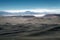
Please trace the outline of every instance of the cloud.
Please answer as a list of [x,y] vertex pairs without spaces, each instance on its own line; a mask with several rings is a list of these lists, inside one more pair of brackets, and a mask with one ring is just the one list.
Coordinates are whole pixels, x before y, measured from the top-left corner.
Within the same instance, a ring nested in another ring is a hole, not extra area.
[[21,12],[25,12],[27,10],[4,10],[5,12],[16,13]]
[[34,12],[45,13],[43,12],[55,13],[60,13],[60,9],[27,9],[23,10],[4,10],[2,11],[13,13],[24,12],[29,11]]
[[42,15],[33,15],[36,17],[42,17],[46,15],[44,14],[40,14]]
[[60,9],[27,9],[23,10],[4,10],[0,11],[1,14],[0,13],[0,17],[2,15],[3,16],[14,16],[27,15],[32,15],[36,17],[41,17],[47,14],[60,14]]

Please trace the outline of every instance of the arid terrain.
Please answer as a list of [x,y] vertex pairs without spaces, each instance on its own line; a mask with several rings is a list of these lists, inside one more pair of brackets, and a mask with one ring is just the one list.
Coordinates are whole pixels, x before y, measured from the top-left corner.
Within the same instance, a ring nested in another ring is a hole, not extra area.
[[60,17],[55,18],[57,17],[52,18],[48,18],[44,17],[43,19],[43,17],[41,18],[37,17],[39,18],[35,17],[0,17],[0,40],[58,40],[56,39],[60,40]]
[[51,17],[53,18],[44,18],[32,17],[18,17],[20,16],[16,17],[12,16],[14,17],[0,17],[0,24],[10,23],[13,24],[17,24],[26,23],[30,23],[34,24],[37,23],[42,24],[40,23],[51,24],[60,24],[60,17],[55,18]]

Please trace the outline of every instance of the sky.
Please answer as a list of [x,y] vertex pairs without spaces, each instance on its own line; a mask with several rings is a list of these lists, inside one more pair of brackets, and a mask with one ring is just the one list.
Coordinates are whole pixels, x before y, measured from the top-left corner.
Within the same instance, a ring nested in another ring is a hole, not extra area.
[[53,11],[59,12],[60,10],[60,0],[0,0],[0,10],[2,10],[10,12],[16,12],[29,10],[30,12],[31,10],[35,12],[46,12],[44,11],[53,12],[51,11],[55,12]]

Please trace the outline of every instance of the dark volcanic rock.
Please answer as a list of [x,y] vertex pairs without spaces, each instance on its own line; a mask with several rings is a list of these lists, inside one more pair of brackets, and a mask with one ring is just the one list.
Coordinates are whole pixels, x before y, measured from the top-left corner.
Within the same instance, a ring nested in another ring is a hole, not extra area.
[[0,30],[0,35],[5,35],[18,33],[23,33],[21,35],[25,36],[29,36],[36,35],[41,33],[52,29],[58,27],[60,27],[60,25],[58,24],[32,24],[26,23],[28,24],[19,24],[15,25],[9,24],[0,25],[0,28],[1,26],[2,30]]

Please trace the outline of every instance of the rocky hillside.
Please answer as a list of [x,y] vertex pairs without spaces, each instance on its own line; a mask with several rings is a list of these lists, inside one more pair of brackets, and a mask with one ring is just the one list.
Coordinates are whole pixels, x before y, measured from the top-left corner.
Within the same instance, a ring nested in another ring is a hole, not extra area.
[[39,18],[35,17],[0,17],[0,24],[11,23],[11,24],[15,24],[28,23],[33,23],[31,24],[39,23],[52,24],[60,24],[60,17],[56,17],[52,18],[54,17],[47,18],[45,17],[41,18],[37,17]]

